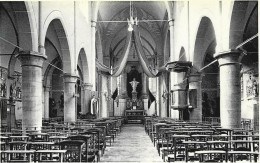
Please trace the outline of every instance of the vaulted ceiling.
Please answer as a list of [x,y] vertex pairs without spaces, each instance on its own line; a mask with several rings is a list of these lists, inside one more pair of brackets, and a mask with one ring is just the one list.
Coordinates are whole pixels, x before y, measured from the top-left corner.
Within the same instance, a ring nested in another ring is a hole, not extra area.
[[[97,27],[102,46],[102,51],[103,55],[108,57],[112,55],[117,59],[121,57],[123,49],[125,45],[126,38],[128,30],[128,25],[127,21],[130,17],[130,1],[111,1],[113,2],[103,1],[105,2],[100,2],[98,15],[98,23]],[[147,57],[152,59],[155,54],[162,55],[163,51],[162,46],[163,48],[163,30],[165,22],[161,21],[157,22],[153,21],[147,22],[139,22],[138,25],[139,30],[143,48]],[[145,1],[140,2],[136,1],[132,2],[133,12],[133,18],[137,17],[138,20],[168,20],[168,18],[165,4],[164,2],[150,1],[145,2]],[[132,61],[136,61],[137,59],[134,46],[132,46],[129,59]],[[126,21],[124,22],[99,22],[100,21]]]

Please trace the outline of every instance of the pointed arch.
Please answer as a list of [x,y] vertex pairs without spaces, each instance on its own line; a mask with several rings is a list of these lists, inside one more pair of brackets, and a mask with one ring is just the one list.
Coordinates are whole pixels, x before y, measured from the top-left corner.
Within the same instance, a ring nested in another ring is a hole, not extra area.
[[82,74],[82,78],[84,79],[82,79],[84,83],[89,83],[89,70],[87,56],[85,52],[85,49],[83,48],[81,48],[79,52],[78,59],[77,63],[80,68]]
[[45,43],[45,40],[47,32],[50,27],[50,25],[53,25],[57,35],[60,45],[61,57],[63,65],[63,70],[67,73],[72,73],[73,70],[71,60],[71,53],[70,46],[68,38],[67,31],[65,27],[63,17],[60,11],[54,11],[50,13],[46,19],[43,26],[43,36],[41,42]]
[[215,32],[211,19],[208,17],[205,16],[201,18],[201,19],[197,33],[196,38],[194,49],[193,65],[196,69],[200,69],[203,65],[203,58],[205,58],[206,52],[206,51],[212,42],[213,41],[215,40],[215,46],[210,48],[215,50],[216,46],[216,39]]

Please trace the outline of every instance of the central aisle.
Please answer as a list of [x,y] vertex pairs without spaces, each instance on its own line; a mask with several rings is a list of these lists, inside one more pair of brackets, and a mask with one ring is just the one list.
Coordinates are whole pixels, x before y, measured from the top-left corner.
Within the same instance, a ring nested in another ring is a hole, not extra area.
[[145,132],[144,126],[140,124],[126,124],[122,129],[120,135],[115,138],[115,142],[110,146],[108,145],[105,151],[105,154],[101,157],[101,161],[106,162],[163,162],[154,146],[149,137]]

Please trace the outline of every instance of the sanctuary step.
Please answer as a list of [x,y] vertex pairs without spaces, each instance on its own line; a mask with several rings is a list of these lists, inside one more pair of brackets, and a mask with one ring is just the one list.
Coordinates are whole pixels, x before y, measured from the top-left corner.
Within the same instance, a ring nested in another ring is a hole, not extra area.
[[127,120],[127,123],[132,124],[138,124],[142,123],[142,120]]

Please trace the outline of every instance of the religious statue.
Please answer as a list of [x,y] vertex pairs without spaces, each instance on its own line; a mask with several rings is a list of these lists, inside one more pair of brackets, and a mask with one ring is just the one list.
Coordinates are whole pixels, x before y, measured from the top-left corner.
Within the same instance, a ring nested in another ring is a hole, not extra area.
[[132,107],[132,102],[130,98],[128,100],[127,98],[126,107],[129,109],[133,108]]
[[162,95],[163,99],[163,104],[168,98],[168,94],[170,94],[166,91],[168,90],[164,90]]
[[133,90],[132,92],[136,92],[136,88],[139,83],[139,82],[136,81],[134,77],[133,79],[134,80],[130,82],[131,86],[132,86]]
[[21,88],[20,87],[16,87],[16,98],[21,99]]
[[248,80],[247,81],[247,87],[246,85],[247,91],[247,97],[257,97],[258,95],[258,84],[256,80],[251,76],[253,75],[250,75]]
[[253,92],[255,93],[253,93],[256,98],[258,95],[258,84],[256,80],[254,80],[253,85]]
[[91,109],[90,110],[91,114],[95,114],[97,116],[99,112],[98,104],[98,100],[95,96],[94,94],[91,100]]
[[59,108],[64,108],[64,97],[63,93],[60,97],[59,104]]
[[15,97],[15,92],[14,92],[16,88],[16,84],[14,82],[12,85],[11,83],[10,90],[10,97]]
[[6,93],[7,89],[6,83],[2,83],[4,84],[1,84],[1,97],[6,97]]

